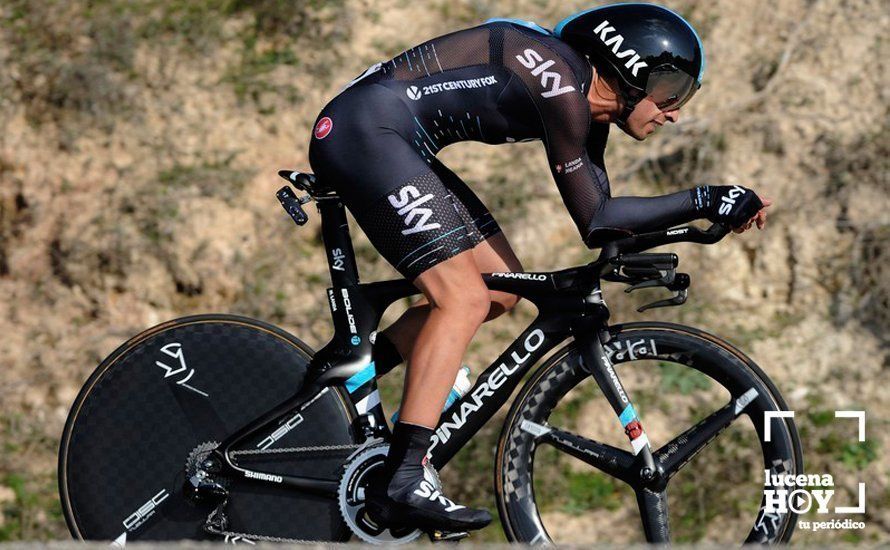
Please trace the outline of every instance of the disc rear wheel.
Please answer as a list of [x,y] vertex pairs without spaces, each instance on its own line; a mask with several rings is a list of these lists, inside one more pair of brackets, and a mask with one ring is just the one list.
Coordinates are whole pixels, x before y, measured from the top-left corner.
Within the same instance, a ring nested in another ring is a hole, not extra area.
[[[128,341],[101,363],[78,395],[65,426],[60,450],[59,482],[63,512],[75,539],[125,541],[215,538],[202,529],[214,503],[194,503],[182,493],[186,471],[226,437],[298,392],[302,385],[312,350],[292,335],[260,321],[228,315],[203,315],[176,320],[154,327]],[[232,480],[226,482],[229,496],[226,512],[232,529],[280,537],[325,541],[346,540],[350,532],[340,516],[336,500],[261,483]],[[353,444],[350,409],[339,389],[329,388],[303,410],[266,429],[244,445],[243,450],[255,450]],[[302,458],[288,455],[246,455],[238,462],[258,471],[338,479],[343,456],[311,453]]]

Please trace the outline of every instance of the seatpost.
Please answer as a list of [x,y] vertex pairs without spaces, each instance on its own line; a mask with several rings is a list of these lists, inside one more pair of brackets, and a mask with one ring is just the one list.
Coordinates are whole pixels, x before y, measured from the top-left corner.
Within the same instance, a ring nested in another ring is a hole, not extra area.
[[330,274],[333,287],[339,287],[352,286],[358,284],[359,278],[345,210],[342,201],[337,197],[318,197],[316,200],[322,223],[322,235],[326,251]]

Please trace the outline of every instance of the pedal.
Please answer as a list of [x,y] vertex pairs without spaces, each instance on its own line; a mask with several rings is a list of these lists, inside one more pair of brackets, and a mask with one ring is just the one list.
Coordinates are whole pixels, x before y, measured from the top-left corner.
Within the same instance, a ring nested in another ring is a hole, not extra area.
[[431,542],[455,542],[463,539],[469,537],[469,532],[448,532],[436,530],[428,533]]

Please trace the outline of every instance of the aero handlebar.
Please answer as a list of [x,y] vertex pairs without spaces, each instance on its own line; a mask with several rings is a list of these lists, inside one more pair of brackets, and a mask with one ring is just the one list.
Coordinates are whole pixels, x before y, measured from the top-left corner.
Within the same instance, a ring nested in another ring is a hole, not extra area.
[[719,241],[729,233],[729,228],[721,224],[713,224],[706,231],[692,226],[683,226],[660,231],[640,234],[613,241],[602,247],[600,259],[612,258],[620,254],[634,253],[663,245],[681,242],[690,242],[702,244],[713,244]]

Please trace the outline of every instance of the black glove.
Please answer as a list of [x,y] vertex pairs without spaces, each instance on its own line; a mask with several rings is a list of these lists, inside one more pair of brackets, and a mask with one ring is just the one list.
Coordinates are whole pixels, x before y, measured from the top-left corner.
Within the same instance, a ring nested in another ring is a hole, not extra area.
[[726,225],[733,229],[743,226],[763,207],[761,200],[752,190],[737,185],[729,186],[712,186],[706,185],[693,188],[691,192],[694,206],[709,221]]

